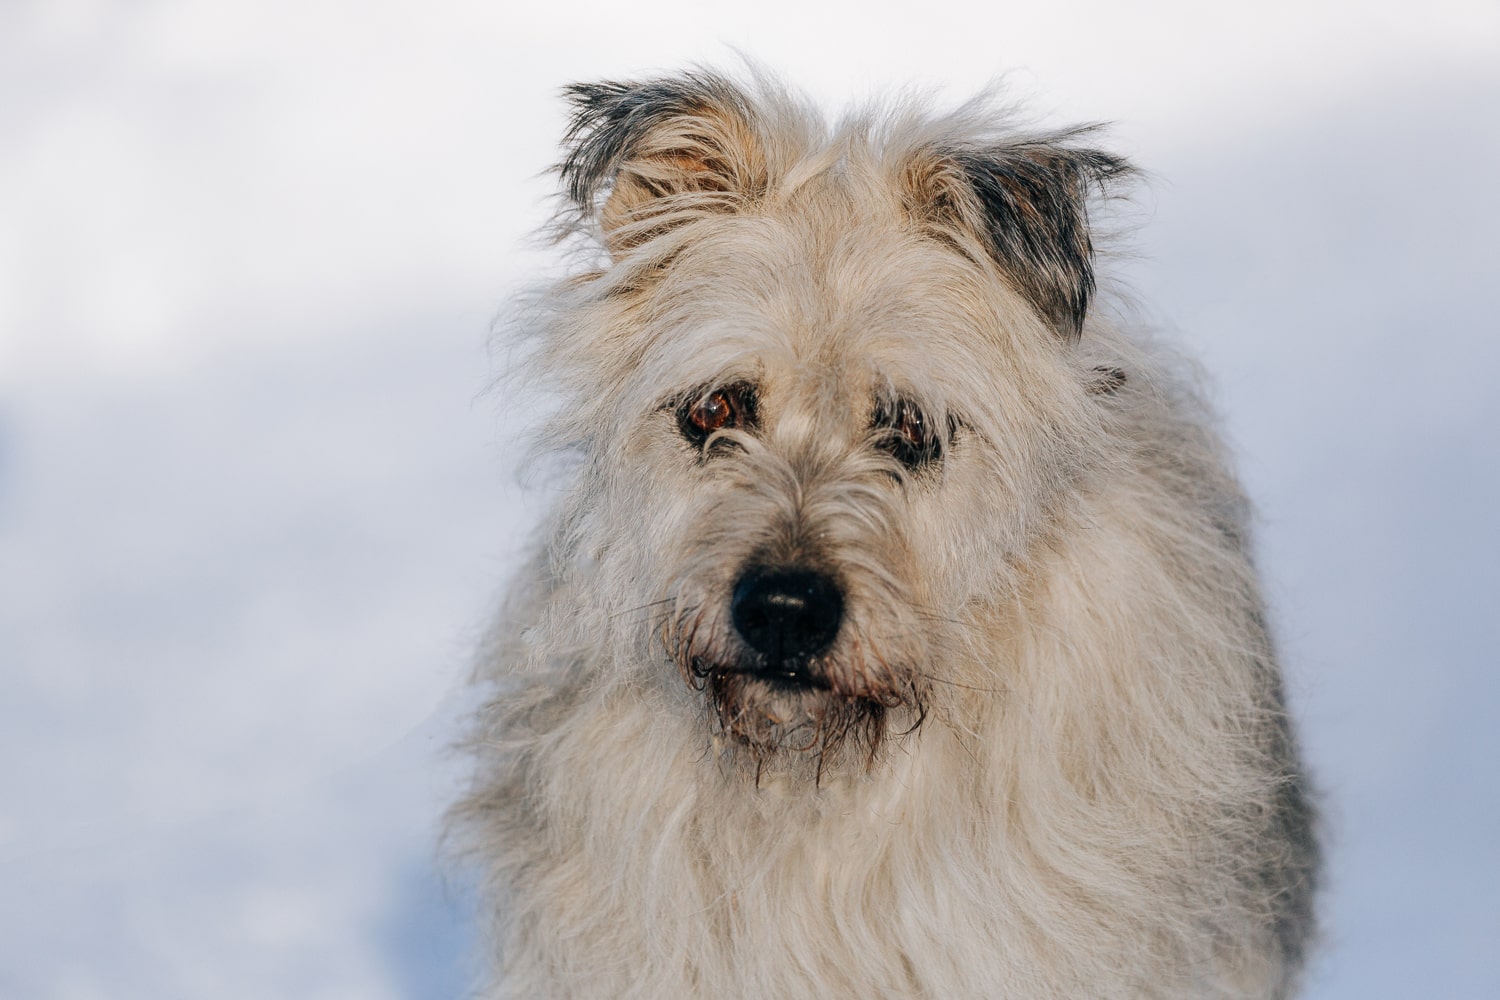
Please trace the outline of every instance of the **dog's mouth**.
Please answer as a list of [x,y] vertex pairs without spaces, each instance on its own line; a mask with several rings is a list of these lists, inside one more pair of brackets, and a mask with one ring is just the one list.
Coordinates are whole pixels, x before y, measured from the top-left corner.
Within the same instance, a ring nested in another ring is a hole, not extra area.
[[[898,691],[884,687],[850,690],[837,682],[837,672],[814,660],[769,661],[751,656],[733,663],[694,658],[689,667],[693,686],[704,691],[716,717],[717,731],[748,751],[758,770],[770,761],[803,759],[820,781],[826,768],[844,760],[855,768],[872,766],[888,735],[908,735],[915,730],[925,714],[920,695],[914,689]],[[908,719],[895,733],[888,733],[888,721]]]
[[716,664],[696,657],[692,662],[691,673],[700,680],[710,680],[715,678],[736,677],[766,682],[771,688],[798,691],[820,690],[829,692],[832,686],[812,662],[807,660],[793,660],[771,661],[759,658],[736,664]]

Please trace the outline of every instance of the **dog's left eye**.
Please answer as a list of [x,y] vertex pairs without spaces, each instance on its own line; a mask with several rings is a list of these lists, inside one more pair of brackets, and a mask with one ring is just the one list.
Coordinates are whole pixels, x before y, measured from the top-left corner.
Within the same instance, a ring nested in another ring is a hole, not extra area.
[[914,402],[904,399],[878,402],[872,423],[875,429],[882,432],[878,439],[878,444],[909,469],[914,469],[940,458],[942,450],[942,441],[931,421]]
[[678,420],[680,429],[684,436],[695,444],[701,445],[713,434],[721,430],[752,427],[756,419],[754,390],[748,385],[738,383],[720,387],[688,401],[679,409]]

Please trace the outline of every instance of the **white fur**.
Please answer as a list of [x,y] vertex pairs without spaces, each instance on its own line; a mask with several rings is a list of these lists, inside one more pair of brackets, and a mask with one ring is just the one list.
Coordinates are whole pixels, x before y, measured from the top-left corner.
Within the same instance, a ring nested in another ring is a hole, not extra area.
[[[736,149],[769,179],[761,192],[672,193],[647,216],[638,201],[586,206],[572,224],[602,234],[614,259],[551,292],[536,323],[533,368],[561,399],[543,432],[578,461],[536,556],[517,580],[480,672],[494,690],[474,740],[477,778],[455,817],[493,892],[497,998],[1006,998],[1283,997],[1290,991],[1305,939],[1315,851],[1254,574],[1244,550],[1244,503],[1197,402],[1156,349],[1091,315],[1078,345],[1057,334],[999,269],[954,249],[973,236],[963,215],[946,242],[913,225],[906,170],[934,138],[1005,141],[977,105],[946,118],[862,116],[829,131],[764,84],[737,113]],[[856,691],[885,679],[915,695],[893,709],[873,744],[824,739],[793,697],[762,697],[744,735],[726,724],[673,658],[685,643],[710,660],[737,655],[728,596],[743,565],[769,550],[789,559],[808,549],[831,561],[848,591],[845,627],[823,666]],[[670,405],[685,393],[746,379],[761,391],[762,424],[705,459],[682,440]],[[911,475],[871,443],[871,400],[894,390],[959,428],[938,468]],[[1100,365],[1127,373],[1116,392],[1090,390]],[[681,161],[641,155],[618,169],[669,171]],[[643,219],[657,224],[640,239],[619,235]]]

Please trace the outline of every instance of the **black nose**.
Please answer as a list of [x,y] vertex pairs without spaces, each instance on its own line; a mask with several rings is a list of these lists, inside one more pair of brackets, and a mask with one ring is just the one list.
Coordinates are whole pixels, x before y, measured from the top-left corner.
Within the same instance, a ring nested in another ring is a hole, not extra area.
[[774,663],[813,657],[827,649],[837,635],[842,618],[843,598],[837,583],[828,576],[804,569],[777,569],[755,568],[746,572],[737,583],[732,598],[731,609],[734,626],[746,643]]

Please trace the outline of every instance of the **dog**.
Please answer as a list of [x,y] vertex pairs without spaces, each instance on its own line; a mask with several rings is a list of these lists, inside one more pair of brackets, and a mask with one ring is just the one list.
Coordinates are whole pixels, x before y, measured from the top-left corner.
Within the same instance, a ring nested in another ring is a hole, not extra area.
[[541,450],[569,455],[561,497],[484,650],[479,675],[491,687],[472,740],[475,776],[454,817],[491,893],[496,998],[1281,998],[1293,993],[1314,930],[1315,822],[1247,545],[1247,506],[1184,365],[1097,304],[1091,209],[1131,180],[1130,164],[1096,147],[1097,128],[1028,133],[984,97],[942,114],[912,99],[829,123],[777,82],[695,71],[643,81],[575,86],[559,176],[565,200],[557,231],[585,256],[577,271],[538,299],[523,328],[525,378],[551,393]]

